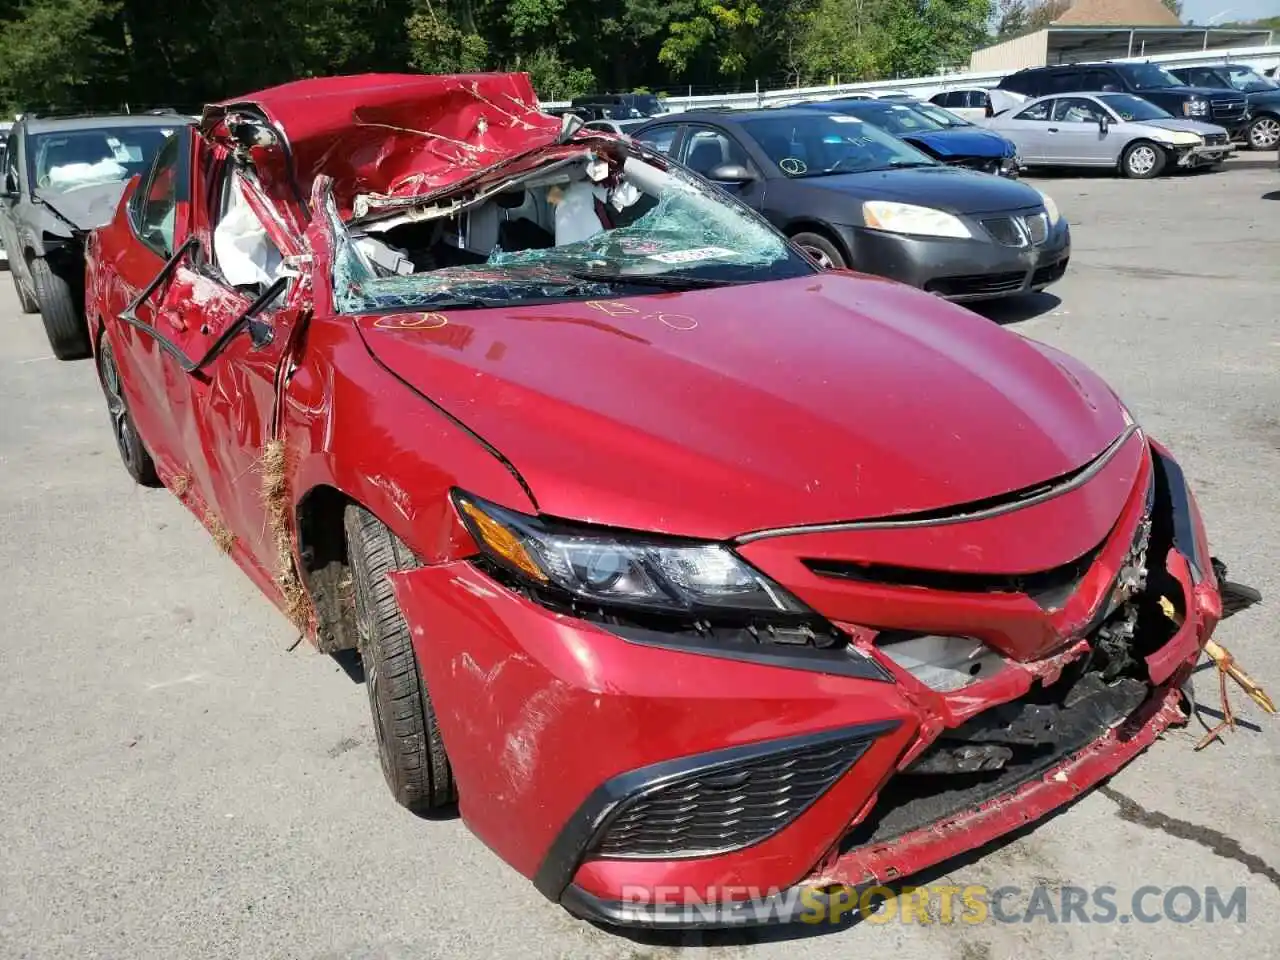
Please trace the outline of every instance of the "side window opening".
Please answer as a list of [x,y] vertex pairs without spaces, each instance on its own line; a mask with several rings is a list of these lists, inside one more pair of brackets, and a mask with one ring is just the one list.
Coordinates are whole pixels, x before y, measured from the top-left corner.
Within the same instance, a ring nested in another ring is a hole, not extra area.
[[218,218],[213,230],[214,262],[226,281],[233,287],[253,293],[261,293],[282,274],[283,257],[270,237],[266,228],[246,198],[242,173],[231,168],[224,180]]
[[137,233],[142,241],[166,258],[172,255],[174,247],[175,221],[178,201],[185,198],[181,159],[183,138],[176,134],[169,138],[160,151],[150,175],[141,187],[141,198],[135,225]]
[[1015,119],[1037,121],[1049,121],[1051,109],[1055,101],[1042,101],[1024,110],[1015,116]]
[[639,134],[633,138],[654,150],[665,154],[670,154],[678,128],[674,126],[662,126]]

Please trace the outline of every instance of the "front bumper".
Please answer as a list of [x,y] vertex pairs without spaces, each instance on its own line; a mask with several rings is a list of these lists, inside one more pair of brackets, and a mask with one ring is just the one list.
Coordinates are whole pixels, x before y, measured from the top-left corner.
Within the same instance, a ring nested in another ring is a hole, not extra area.
[[[878,666],[865,670],[866,656],[820,659],[811,649],[665,632],[553,612],[462,561],[393,574],[392,584],[407,620],[458,784],[462,817],[476,834],[544,893],[576,914],[614,924],[697,927],[804,920],[849,899],[848,889],[894,881],[1032,822],[1113,773],[1182,719],[1177,694],[1223,611],[1198,514],[1175,463],[1131,433],[1086,484],[1017,511],[933,528],[787,534],[740,544],[739,552],[845,631]],[[1163,518],[1152,537],[1151,580],[1168,596],[1180,618],[1141,658],[1143,694],[1118,716],[1029,764],[999,772],[986,795],[966,797],[964,806],[893,821],[895,788],[908,769],[1002,705],[1023,704],[1087,671],[1094,635],[1150,509]],[[863,555],[865,547],[891,565],[912,554],[921,570],[954,568],[956,556],[999,556],[1018,570],[1040,569],[1048,557],[1091,557],[1052,603],[1006,592],[833,579],[819,575],[800,557]],[[1009,655],[997,673],[949,694],[932,690],[878,653],[865,623],[975,636]],[[775,799],[771,783],[789,784]]]
[[1234,143],[1226,143],[1224,144],[1195,146],[1180,152],[1177,156],[1177,166],[1182,167],[1191,167],[1222,162],[1231,156],[1236,150]]
[[[854,268],[862,272],[886,276],[954,301],[984,300],[1039,291],[1061,279],[1065,273],[1070,255],[1070,231],[1064,219],[1051,228],[1044,243],[1019,247],[1003,245],[990,239],[959,239],[914,237],[857,227],[844,228],[844,240],[852,252]],[[976,233],[980,228],[970,225]]]

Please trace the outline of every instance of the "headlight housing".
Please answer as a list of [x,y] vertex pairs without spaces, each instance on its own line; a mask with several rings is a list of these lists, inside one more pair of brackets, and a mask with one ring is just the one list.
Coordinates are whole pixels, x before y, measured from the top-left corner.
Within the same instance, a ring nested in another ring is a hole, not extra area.
[[971,231],[957,216],[933,208],[898,202],[873,200],[864,202],[862,208],[864,222],[867,227],[888,232],[910,235],[966,239],[972,237]]
[[1193,98],[1183,102],[1183,113],[1187,116],[1204,116],[1208,114],[1209,110],[1209,104],[1207,100],[1200,98]]
[[454,501],[462,520],[489,560],[530,587],[557,591],[576,601],[659,612],[706,615],[729,612],[813,615],[807,606],[719,543],[685,541],[557,523],[526,516],[455,490]]
[[1189,146],[1196,145],[1202,142],[1202,137],[1197,134],[1187,131],[1162,131],[1160,135],[1155,135],[1154,138],[1161,142],[1177,146]]
[[1042,191],[1036,191],[1039,193],[1051,225],[1056,225],[1060,219],[1060,211],[1054,200],[1046,193]]

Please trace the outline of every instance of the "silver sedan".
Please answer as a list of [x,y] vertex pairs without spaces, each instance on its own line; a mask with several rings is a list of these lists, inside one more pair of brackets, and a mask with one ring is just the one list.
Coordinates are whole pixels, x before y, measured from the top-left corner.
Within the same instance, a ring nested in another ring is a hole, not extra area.
[[1157,176],[1164,170],[1176,167],[1214,166],[1226,159],[1234,149],[1226,130],[1215,125],[1175,117],[1154,104],[1130,94],[1103,92],[1060,94],[1039,98],[987,119],[984,125],[1015,143],[1023,166],[1088,166],[1116,168],[1125,176],[1144,179]]

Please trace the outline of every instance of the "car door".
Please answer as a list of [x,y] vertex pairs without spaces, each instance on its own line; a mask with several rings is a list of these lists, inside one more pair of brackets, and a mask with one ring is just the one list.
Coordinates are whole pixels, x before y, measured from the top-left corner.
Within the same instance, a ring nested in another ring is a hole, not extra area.
[[[151,253],[134,267],[134,282],[148,267],[153,274],[120,318],[134,340],[131,348],[147,388],[149,405],[163,407],[163,427],[156,426],[156,441],[139,423],[139,428],[167,478],[180,477],[193,506],[220,540],[225,532],[240,558],[269,577],[277,564],[275,545],[264,505],[262,464],[276,419],[281,369],[301,317],[302,283],[285,263],[304,254],[300,238],[284,226],[293,218],[277,208],[260,184],[254,166],[233,161],[228,151],[188,133],[172,182],[178,186],[171,190],[159,157],[135,216],[139,243]],[[261,260],[274,268],[259,281],[237,283],[222,255],[252,240]],[[231,214],[235,213],[234,236],[222,242]]]
[[1055,100],[1048,99],[1036,102],[1016,113],[1011,117],[1002,121],[996,129],[1003,135],[1014,141],[1022,161],[1029,164],[1048,163],[1050,151],[1047,129]]
[[[685,166],[729,192],[757,211],[762,210],[764,199],[764,180],[757,165],[753,162],[744,146],[728,131],[706,125],[689,124],[679,145],[678,158]],[[752,176],[750,180],[718,180],[714,175],[720,167],[735,167],[743,169]]]
[[1105,113],[1101,106],[1088,97],[1067,97],[1056,98],[1049,122],[1046,126],[1048,158],[1050,162],[1067,165],[1104,165],[1113,162],[1112,138],[1109,131],[1103,132],[1101,120],[1105,115],[1109,125],[1114,119]]

